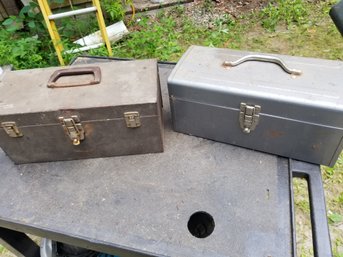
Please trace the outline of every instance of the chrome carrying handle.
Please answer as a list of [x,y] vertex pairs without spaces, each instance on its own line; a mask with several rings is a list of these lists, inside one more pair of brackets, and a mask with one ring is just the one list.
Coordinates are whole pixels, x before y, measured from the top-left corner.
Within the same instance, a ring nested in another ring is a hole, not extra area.
[[245,62],[250,61],[257,61],[268,62],[273,63],[278,65],[286,72],[292,75],[294,75],[298,76],[302,74],[302,71],[295,69],[290,69],[280,58],[273,56],[258,55],[254,54],[256,55],[248,55],[241,58],[235,61],[224,61],[223,64],[224,67],[228,68],[237,66]]
[[[70,87],[85,86],[99,84],[101,80],[101,71],[99,67],[79,67],[75,68],[70,68],[58,70],[53,73],[50,78],[47,84],[48,89],[49,88],[63,88]],[[90,74],[93,75],[93,79],[89,81],[84,82],[64,83],[57,83],[57,80],[62,77],[67,76],[88,75],[86,74]]]

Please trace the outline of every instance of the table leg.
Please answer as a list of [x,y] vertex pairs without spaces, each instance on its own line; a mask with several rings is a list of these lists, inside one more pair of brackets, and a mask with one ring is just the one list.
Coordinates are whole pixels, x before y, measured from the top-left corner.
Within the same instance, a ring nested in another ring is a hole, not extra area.
[[326,213],[326,207],[324,191],[322,180],[320,167],[319,165],[311,164],[293,160],[290,160],[290,166],[294,177],[300,178],[304,178],[307,180],[309,193],[310,209],[312,231],[313,245],[314,257],[333,257],[332,253],[330,236]]
[[25,234],[20,232],[15,231],[4,228],[0,228],[0,244],[2,245],[17,256],[24,257],[39,257],[40,255],[40,249],[38,245]]

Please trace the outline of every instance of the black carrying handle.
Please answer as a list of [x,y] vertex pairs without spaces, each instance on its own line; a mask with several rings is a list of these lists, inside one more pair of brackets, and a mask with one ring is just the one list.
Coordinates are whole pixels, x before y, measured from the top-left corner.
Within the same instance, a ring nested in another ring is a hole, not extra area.
[[[331,243],[327,219],[324,191],[322,182],[320,166],[319,165],[311,164],[293,160],[290,159],[290,167],[292,174],[293,178],[303,178],[307,180],[308,185],[310,206],[313,244],[314,257],[332,257],[332,252]],[[293,211],[294,214],[294,208]]]
[[[47,85],[48,88],[63,88],[70,87],[85,86],[99,84],[101,80],[101,71],[99,67],[93,66],[95,67],[84,67],[70,68],[58,70],[53,73],[50,78]],[[93,79],[89,81],[84,82],[64,83],[57,83],[57,80],[62,77],[67,76],[88,75],[86,74],[90,74],[93,75]]]
[[340,1],[340,2],[332,7],[329,13],[331,17],[337,28],[343,37],[343,0]]

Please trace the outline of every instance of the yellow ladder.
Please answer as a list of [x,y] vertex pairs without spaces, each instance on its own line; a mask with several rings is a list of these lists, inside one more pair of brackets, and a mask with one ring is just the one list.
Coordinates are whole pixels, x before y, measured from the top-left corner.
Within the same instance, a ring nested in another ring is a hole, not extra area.
[[65,65],[62,55],[63,50],[63,46],[55,22],[55,20],[76,15],[84,14],[92,12],[95,12],[101,33],[101,35],[106,45],[108,52],[109,56],[112,56],[112,51],[105,24],[99,0],[92,0],[93,6],[85,8],[56,14],[52,14],[50,7],[47,0],[38,0],[38,2],[48,30],[57,54],[58,59],[61,65]]

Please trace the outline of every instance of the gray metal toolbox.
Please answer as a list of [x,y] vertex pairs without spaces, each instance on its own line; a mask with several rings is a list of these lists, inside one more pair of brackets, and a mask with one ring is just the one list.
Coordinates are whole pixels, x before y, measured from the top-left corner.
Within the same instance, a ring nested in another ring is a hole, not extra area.
[[169,96],[172,108],[172,117],[174,129],[179,132],[228,143],[309,162],[331,166],[334,165],[342,149],[343,123],[343,62],[317,59],[286,56],[270,54],[261,54],[249,52],[193,46],[187,51],[176,66],[168,79]]
[[163,130],[161,114],[161,99],[156,60],[143,60],[112,63],[104,63],[91,65],[82,65],[64,68],[56,67],[52,68],[12,71],[6,72],[0,82],[0,146],[15,163],[22,163],[66,160],[159,152],[163,152]]

